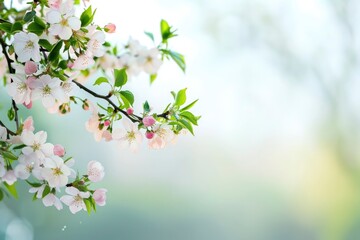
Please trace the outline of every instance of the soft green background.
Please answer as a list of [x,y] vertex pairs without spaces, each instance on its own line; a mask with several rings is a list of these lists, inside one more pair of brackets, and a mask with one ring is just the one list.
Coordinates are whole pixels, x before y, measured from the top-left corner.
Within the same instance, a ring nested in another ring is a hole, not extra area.
[[[174,64],[164,64],[158,79],[150,89],[145,75],[133,80],[128,87],[136,93],[138,107],[146,98],[158,110],[171,100],[170,91],[188,86],[189,99],[201,98],[194,111],[203,115],[195,137],[182,136],[177,144],[160,151],[150,151],[145,145],[137,155],[121,149],[114,143],[96,143],[83,126],[90,114],[74,107],[68,116],[48,115],[38,102],[33,112],[37,130],[47,130],[50,142],[63,144],[69,154],[75,157],[77,169],[85,169],[87,160],[102,161],[106,168],[106,179],[96,186],[108,188],[108,199],[106,207],[99,207],[98,212],[89,216],[84,212],[73,216],[67,209],[59,212],[54,208],[44,208],[41,202],[32,202],[27,190],[22,191],[20,200],[8,200],[0,204],[0,239],[95,239],[218,240],[248,239],[261,240],[360,240],[359,163],[360,100],[359,96],[360,4],[358,0],[194,0],[171,0],[109,1],[91,0],[97,11],[96,22],[102,25],[113,21],[117,26],[117,33],[109,36],[112,41],[126,41],[129,34],[148,44],[152,43],[143,35],[142,30],[152,31],[158,36],[158,23],[162,17],[176,27],[180,36],[171,43],[173,49],[185,54],[188,65],[187,75],[183,75]],[[0,99],[7,99],[1,90]],[[6,108],[9,103],[1,101]]]

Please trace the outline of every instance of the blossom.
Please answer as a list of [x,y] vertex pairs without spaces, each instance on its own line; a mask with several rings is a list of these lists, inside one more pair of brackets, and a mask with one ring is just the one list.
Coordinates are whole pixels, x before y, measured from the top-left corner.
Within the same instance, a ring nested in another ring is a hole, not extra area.
[[44,167],[42,171],[42,175],[45,180],[48,181],[50,187],[52,188],[65,186],[68,182],[68,177],[71,173],[71,171],[69,167],[64,163],[63,159],[57,156],[51,156],[53,157],[46,158],[44,162]]
[[118,140],[120,144],[120,146],[129,146],[132,151],[136,151],[141,143],[142,141],[142,136],[139,130],[138,129],[138,123],[133,123],[129,121],[131,120],[125,119],[124,118],[123,123],[125,129],[114,129],[113,132],[113,138],[114,140]]
[[20,155],[18,160],[19,162],[19,164],[15,167],[14,172],[16,177],[24,180],[27,179],[34,168],[35,161],[33,155],[22,155],[24,154]]
[[74,16],[75,11],[71,5],[69,4],[70,0],[68,2],[60,4],[59,8],[54,8],[49,11],[46,15],[46,21],[50,24],[49,33],[53,35],[58,35],[61,39],[66,40],[70,39],[73,33],[73,31],[75,31],[79,30],[81,26],[81,22],[78,18]]
[[7,138],[7,131],[5,127],[1,126],[0,127],[0,140],[5,141]]
[[54,150],[53,148],[54,155],[56,155],[60,157],[63,157],[65,154],[65,150],[63,146],[59,144],[55,144],[57,145],[54,145]]
[[27,83],[27,79],[25,75],[26,74],[17,73],[15,74],[11,74],[9,75],[13,81],[12,82],[8,84],[6,88],[8,93],[13,99],[17,104],[30,104],[31,102],[31,90]]
[[148,144],[149,148],[154,149],[159,149],[163,148],[170,142],[171,142],[174,137],[174,133],[166,126],[162,125],[156,125],[155,127],[154,125],[153,131],[155,134],[152,139],[149,140]]
[[33,120],[34,119],[30,116],[24,121],[23,126],[23,130],[32,131],[34,131]]
[[48,75],[42,75],[40,78],[33,82],[32,86],[34,89],[32,95],[32,99],[34,100],[40,98],[42,99],[42,104],[43,102],[44,107],[49,108],[53,107],[55,105],[56,101],[57,100],[61,102],[65,102],[67,98],[63,90],[60,85],[61,81],[59,78],[52,78]]
[[131,76],[131,75],[135,76],[139,74],[141,70],[139,66],[138,65],[137,58],[132,55],[128,53],[124,53],[126,54],[121,55],[119,59],[119,68],[126,68],[127,74]]
[[39,42],[39,38],[36,34],[32,33],[19,32],[14,35],[14,40],[12,44],[14,47],[15,52],[18,56],[17,60],[20,62],[25,62],[31,60],[29,59],[33,59],[33,61],[38,62],[41,60],[40,53],[40,48],[38,42]]
[[126,109],[127,114],[132,115],[134,113],[134,109],[130,107]]
[[86,206],[83,199],[89,198],[90,197],[90,193],[88,192],[80,192],[77,188],[73,187],[67,187],[65,190],[66,193],[70,195],[65,195],[60,198],[61,201],[68,206],[69,206],[70,211],[74,214],[82,210],[82,209],[86,211]]
[[0,177],[3,177],[4,176],[6,172],[5,163],[3,158],[0,154]]
[[36,198],[42,198],[43,192],[45,188],[46,184],[44,184],[39,187],[33,187],[29,189],[29,193],[36,193]]
[[59,198],[54,195],[53,193],[50,193],[46,195],[42,200],[43,203],[45,207],[54,206],[57,208],[55,209],[61,210],[63,207],[61,202]]
[[28,76],[29,75],[36,73],[37,69],[37,64],[32,61],[27,61],[25,64],[25,72]]
[[107,33],[114,33],[116,30],[116,25],[112,23],[108,23],[104,28]]
[[105,41],[105,34],[101,31],[95,31],[90,37],[90,39],[88,43],[87,44],[87,54],[90,55],[98,57],[100,57],[104,55],[105,51],[103,44]]
[[145,126],[148,127],[149,127],[155,124],[156,121],[153,116],[147,116],[145,117],[144,117],[142,121]]
[[9,186],[10,185],[14,184],[17,180],[17,179],[13,170],[8,170],[4,175],[2,178],[2,180],[6,182]]
[[90,181],[94,182],[98,182],[102,180],[105,174],[104,172],[104,168],[100,162],[95,161],[91,161],[88,163],[87,170],[87,174]]
[[22,153],[26,155],[35,154],[39,158],[43,159],[45,157],[53,155],[53,150],[54,146],[50,143],[46,143],[47,137],[47,133],[43,131],[40,131],[35,134],[33,132],[29,131],[24,131],[21,135],[21,141],[27,146],[22,149]]
[[99,188],[101,189],[96,189],[93,194],[93,199],[95,200],[96,204],[98,204],[100,206],[104,206],[106,203],[106,194],[107,190],[103,188]]
[[150,131],[147,131],[145,134],[146,138],[148,139],[152,139],[154,137],[155,133]]
[[139,65],[142,66],[143,69],[146,73],[151,74],[156,74],[162,64],[162,62],[160,58],[159,57],[160,53],[158,49],[156,48],[152,48],[152,49],[140,51],[138,61]]
[[75,60],[72,68],[78,70],[84,70],[91,67],[91,66],[95,64],[95,62],[93,58],[90,53],[86,53],[81,55]]

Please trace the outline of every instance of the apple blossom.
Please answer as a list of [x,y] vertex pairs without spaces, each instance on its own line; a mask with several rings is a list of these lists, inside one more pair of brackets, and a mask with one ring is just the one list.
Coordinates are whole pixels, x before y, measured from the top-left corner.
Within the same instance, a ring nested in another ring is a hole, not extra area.
[[145,117],[144,117],[142,121],[145,126],[148,127],[153,126],[156,122],[156,121],[153,116],[147,116]]
[[162,64],[162,62],[160,58],[159,59],[160,54],[159,50],[156,48],[151,48],[153,49],[139,51],[141,52],[139,54],[139,58],[138,62],[140,66],[142,66],[143,69],[146,73],[151,74],[156,74]]
[[110,23],[106,25],[105,26],[104,28],[107,33],[114,33],[116,30],[116,25],[112,23]]
[[50,143],[46,143],[47,137],[47,133],[43,131],[40,131],[35,134],[33,132],[29,131],[24,131],[21,135],[21,140],[26,146],[22,149],[22,153],[26,155],[35,154],[38,158],[42,158],[47,157],[53,155],[53,150],[54,146]]
[[79,30],[81,26],[81,21],[76,17],[74,15],[75,12],[71,5],[68,3],[72,2],[70,1],[60,4],[59,8],[54,8],[49,11],[46,15],[46,21],[51,24],[50,25],[49,32],[50,34],[59,36],[60,38],[64,40],[68,40],[72,36],[73,32]]
[[78,70],[84,70],[88,68],[89,68],[95,64],[95,62],[93,58],[90,53],[86,53],[86,54],[81,55],[74,61],[73,66],[72,68]]
[[55,144],[57,145],[54,145],[54,149],[53,150],[54,154],[60,157],[63,157],[65,154],[65,150],[63,146],[59,144]]
[[36,193],[36,198],[42,198],[43,192],[46,186],[46,184],[42,184],[41,186],[37,187],[33,187],[29,189],[29,193]]
[[68,182],[68,178],[71,173],[70,169],[59,156],[52,156],[52,157],[46,158],[44,163],[44,167],[42,171],[42,175],[44,179],[48,182],[50,187],[52,187],[52,188],[65,186]]
[[42,200],[43,203],[45,207],[54,206],[55,206],[56,209],[59,210],[63,209],[62,203],[61,203],[60,199],[53,194],[54,193],[50,193],[46,195]]
[[148,139],[152,139],[154,136],[155,135],[154,132],[147,131],[145,134],[146,138]]
[[40,53],[39,38],[36,34],[32,33],[19,32],[14,35],[14,39],[13,44],[15,52],[18,56],[17,60],[20,62],[25,62],[30,60],[31,59],[36,62],[38,62],[41,60]]
[[37,64],[32,61],[27,61],[25,64],[25,72],[28,76],[29,75],[33,74],[37,72]]
[[32,92],[26,81],[26,76],[23,74],[10,74],[9,76],[11,77],[12,81],[11,83],[7,85],[7,91],[8,93],[13,99],[17,104],[30,104],[31,100],[31,92]]
[[106,202],[106,197],[107,189],[101,188],[100,189],[96,189],[93,194],[93,197],[97,205],[101,206],[105,206]]
[[67,187],[65,190],[66,193],[70,195],[65,195],[60,198],[61,201],[68,206],[69,206],[70,210],[73,214],[77,213],[78,211],[85,210],[86,212],[86,206],[83,199],[86,199],[90,197],[90,193],[88,192],[80,192],[77,188],[73,187]]
[[121,147],[129,146],[132,151],[137,151],[138,148],[142,141],[142,137],[141,133],[138,129],[138,123],[133,123],[128,120],[129,119],[125,119],[124,118],[123,123],[125,129],[120,128],[116,129],[113,130],[113,139],[118,141]]
[[15,167],[14,172],[16,177],[24,180],[25,179],[29,178],[29,177],[31,173],[34,168],[35,160],[36,158],[32,155],[20,155],[18,160],[19,162],[19,164]]
[[154,134],[153,138],[149,140],[148,144],[149,148],[154,149],[161,149],[165,147],[174,137],[174,133],[166,126],[160,125],[155,125],[154,129],[153,127]]
[[105,34],[101,31],[96,31],[89,37],[90,39],[87,46],[87,54],[90,55],[97,57],[100,57],[104,55],[105,51],[103,44],[105,41]]
[[8,184],[9,185],[13,185],[17,180],[17,176],[16,178],[15,174],[13,170],[8,170],[4,175],[2,178],[2,180]]
[[104,168],[100,162],[95,161],[91,161],[88,163],[87,170],[87,174],[90,181],[94,182],[98,182],[102,180],[104,176]]
[[24,121],[23,126],[23,130],[32,131],[30,132],[34,131],[33,120],[33,119],[31,116],[29,117]]
[[56,78],[51,78],[51,76],[47,75],[42,75],[40,78],[33,82],[32,87],[34,88],[32,96],[32,99],[35,100],[41,98],[44,107],[49,108],[53,107],[57,100],[61,102],[65,102],[67,99],[65,94],[63,90],[60,85],[61,83],[60,79],[55,77]]
[[134,109],[130,107],[131,108],[129,108],[126,110],[127,114],[132,115],[134,113]]

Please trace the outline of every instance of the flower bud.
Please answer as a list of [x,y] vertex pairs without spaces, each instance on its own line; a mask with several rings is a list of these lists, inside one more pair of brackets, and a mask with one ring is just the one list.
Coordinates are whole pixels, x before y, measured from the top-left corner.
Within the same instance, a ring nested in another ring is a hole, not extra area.
[[149,127],[155,124],[156,120],[151,116],[147,116],[145,117],[144,117],[142,121],[145,126],[148,127]]
[[54,154],[60,157],[63,157],[65,154],[65,150],[63,146],[59,144],[55,144],[57,145],[54,145],[54,149],[53,150]]
[[85,111],[89,110],[89,101],[87,98],[83,103],[82,107]]
[[133,108],[130,107],[126,110],[127,114],[132,115],[134,112]]
[[99,188],[101,189],[96,189],[93,194],[93,199],[95,200],[96,204],[98,204],[100,206],[104,206],[106,203],[106,194],[107,190],[103,188]]
[[146,138],[148,139],[152,139],[154,136],[155,135],[154,132],[147,131],[145,134]]
[[105,26],[104,28],[107,33],[114,33],[116,29],[116,25],[112,23],[110,23],[106,25]]
[[29,104],[23,103],[23,104],[27,109],[31,109],[32,107],[32,101],[30,101]]
[[111,122],[109,121],[111,120],[108,120],[104,121],[104,126],[107,127],[109,126]]
[[25,73],[28,75],[30,75],[36,72],[37,70],[37,64],[31,61],[27,61],[25,64]]

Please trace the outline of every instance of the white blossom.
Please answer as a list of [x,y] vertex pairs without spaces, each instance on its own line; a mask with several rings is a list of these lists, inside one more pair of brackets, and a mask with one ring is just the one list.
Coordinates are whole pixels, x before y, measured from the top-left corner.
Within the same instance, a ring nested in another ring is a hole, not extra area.
[[61,201],[68,206],[69,206],[70,211],[74,214],[78,212],[78,211],[85,210],[86,212],[86,206],[83,199],[89,198],[90,197],[90,193],[88,192],[80,192],[77,188],[73,187],[67,187],[65,190],[66,193],[70,195],[65,195],[60,198]]
[[14,35],[14,40],[12,44],[14,47],[15,52],[18,56],[17,60],[20,62],[25,62],[30,60],[31,59],[36,62],[38,62],[41,60],[40,53],[39,38],[36,34],[32,33],[19,32]]

